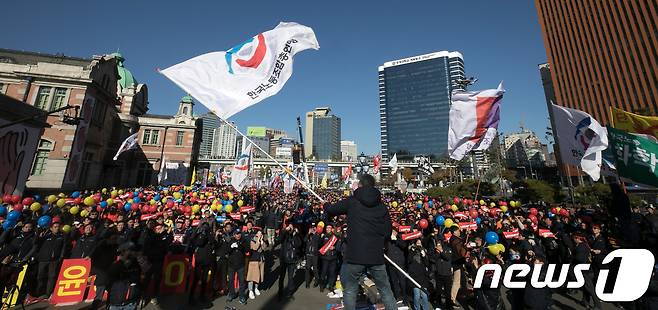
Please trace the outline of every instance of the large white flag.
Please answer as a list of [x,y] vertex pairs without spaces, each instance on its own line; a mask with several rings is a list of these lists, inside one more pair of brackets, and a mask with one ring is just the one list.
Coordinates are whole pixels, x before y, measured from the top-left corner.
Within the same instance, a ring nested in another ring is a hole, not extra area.
[[394,174],[397,172],[398,166],[397,154],[395,153],[392,159],[389,161],[388,166],[389,167],[391,168],[391,173]]
[[595,181],[599,180],[602,161],[602,151],[606,149],[608,145],[607,130],[595,119],[585,112],[574,109],[563,107],[553,104],[552,109],[555,126],[554,131],[556,133],[562,161],[566,164],[579,166]]
[[291,22],[282,22],[275,28],[257,35],[242,43],[235,46],[227,51],[213,52],[201,55],[170,67],[160,72],[211,110],[219,117],[226,119],[240,111],[263,100],[279,92],[293,72],[293,57],[296,53],[309,49],[319,49],[319,45],[312,29],[306,26]]
[[248,183],[249,177],[249,173],[251,168],[252,160],[252,145],[250,142],[242,151],[240,155],[237,159],[235,164],[232,170],[231,177],[231,184],[237,191],[241,191]]
[[450,158],[457,160],[461,160],[464,156],[472,150],[487,150],[495,138],[500,118],[500,105],[505,91],[501,82],[497,89],[490,89],[479,91],[472,91],[454,90],[452,96],[452,102],[449,117],[448,147]]
[[120,147],[114,157],[113,160],[117,160],[120,154],[124,152],[132,149],[136,149],[138,146],[138,133],[134,133],[125,139],[122,143]]

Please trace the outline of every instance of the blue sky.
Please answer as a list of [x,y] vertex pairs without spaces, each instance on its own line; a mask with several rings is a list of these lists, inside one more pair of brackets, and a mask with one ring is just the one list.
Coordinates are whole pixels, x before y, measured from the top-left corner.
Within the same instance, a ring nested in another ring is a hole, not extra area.
[[[546,55],[533,1],[500,1],[482,0],[460,1],[250,1],[11,1],[1,5],[5,13],[0,21],[3,31],[0,47],[84,57],[113,52],[119,49],[126,59],[125,63],[140,83],[149,84],[150,113],[174,114],[178,101],[184,94],[178,87],[156,72],[156,68],[164,68],[203,53],[227,49],[258,33],[271,29],[281,21],[294,21],[313,27],[321,47],[319,51],[310,50],[296,55],[294,74],[279,94],[241,112],[232,118],[242,128],[252,124],[284,129],[297,138],[295,117],[320,106],[330,106],[335,114],[342,118],[342,139],[357,141],[360,150],[370,154],[379,152],[379,129],[377,67],[387,61],[442,50],[459,51],[463,54],[467,75],[479,77],[479,82],[470,89],[495,88],[500,80],[504,80],[507,91],[502,108],[501,131],[505,133],[517,131],[522,123],[543,138],[547,122],[547,111],[537,65],[546,61]],[[194,108],[197,114],[205,113],[206,109],[199,104]]]

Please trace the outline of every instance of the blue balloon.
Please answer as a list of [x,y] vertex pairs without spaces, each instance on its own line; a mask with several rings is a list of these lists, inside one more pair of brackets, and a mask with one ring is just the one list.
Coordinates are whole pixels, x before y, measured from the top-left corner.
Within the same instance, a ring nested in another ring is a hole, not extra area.
[[51,217],[47,215],[44,215],[40,217],[37,222],[38,227],[43,228],[49,227],[51,223],[52,219]]
[[141,201],[142,200],[138,197],[134,197],[136,198],[133,198],[133,202],[136,203],[140,203]]
[[34,201],[38,201],[37,202],[41,200],[41,196],[37,194],[38,195],[34,195],[33,197]]
[[161,201],[161,197],[160,195],[156,195],[155,197],[154,195],[154,199],[156,202],[160,202]]
[[224,216],[217,216],[216,219],[217,223],[224,223],[222,222],[226,221],[226,217]]
[[228,201],[226,200],[222,200],[221,202],[223,206],[227,205],[228,203]]
[[429,207],[433,207],[433,201],[431,200],[427,203],[429,203]]
[[43,214],[44,212],[44,214],[48,212],[49,208],[49,205],[45,204],[43,204],[41,210]]
[[0,205],[0,216],[2,216],[6,215],[7,211],[7,207],[3,205]]
[[180,192],[179,193],[183,194],[186,192],[182,189],[178,191]]
[[105,201],[101,201],[100,203],[100,207],[103,209],[105,209],[107,207],[108,203]]
[[548,215],[548,217],[551,218],[553,218],[555,215],[551,212],[549,210]]
[[439,226],[443,226],[445,222],[445,220],[444,216],[440,215],[441,216],[436,217],[435,221]]
[[78,191],[74,191],[71,195],[72,198],[78,198],[80,196],[80,192]]
[[7,220],[2,224],[3,229],[7,230],[13,228],[16,224],[16,222],[14,221]]
[[476,223],[479,225],[480,225],[482,220],[481,221],[481,217],[480,219],[479,217],[475,219]]
[[21,215],[20,211],[14,210],[12,211],[11,211],[7,217],[7,220],[16,222],[20,217]]
[[485,240],[489,245],[497,244],[499,240],[499,237],[496,232],[490,231],[485,234]]
[[129,203],[126,203],[124,206],[124,210],[127,212],[131,210],[131,205],[133,204]]

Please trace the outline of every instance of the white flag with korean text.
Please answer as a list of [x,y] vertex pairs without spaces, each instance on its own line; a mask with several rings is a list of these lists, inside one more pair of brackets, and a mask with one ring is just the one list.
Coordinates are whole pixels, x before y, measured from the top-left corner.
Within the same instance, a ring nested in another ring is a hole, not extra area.
[[212,52],[198,56],[160,71],[164,75],[207,107],[219,117],[226,119],[244,109],[278,93],[293,73],[293,58],[296,53],[309,49],[319,49],[319,44],[312,29],[306,26],[291,22],[282,22],[275,28],[257,35],[237,45],[226,51]]
[[397,172],[398,166],[397,154],[395,153],[393,157],[389,162],[388,165],[391,169],[391,173],[394,174]]
[[237,191],[241,191],[248,184],[249,178],[249,173],[251,168],[252,162],[252,145],[250,142],[243,150],[237,159],[231,173],[231,184]]
[[602,151],[607,150],[608,143],[607,130],[595,119],[590,115],[582,111],[552,104],[552,109],[555,126],[554,131],[556,134],[561,156],[563,163],[578,166],[596,182],[600,177],[602,158]]

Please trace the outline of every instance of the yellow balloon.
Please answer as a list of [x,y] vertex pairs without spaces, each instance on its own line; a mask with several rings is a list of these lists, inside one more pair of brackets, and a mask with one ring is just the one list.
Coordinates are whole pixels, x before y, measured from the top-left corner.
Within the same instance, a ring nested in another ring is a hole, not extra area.
[[57,197],[54,195],[49,195],[51,196],[48,196],[47,201],[50,205],[51,204],[57,201]]
[[398,204],[397,201],[393,201],[392,203],[392,207],[395,208],[399,205]]
[[454,212],[457,212],[458,210],[458,206],[454,204],[451,206],[451,210]]
[[480,205],[485,205],[486,204],[484,200],[481,200],[479,201]]
[[316,225],[320,227],[325,227],[325,223],[322,221],[321,221]]
[[507,206],[500,206],[501,211],[504,213],[508,211],[508,210]]
[[95,204],[93,197],[89,196],[84,199],[84,204],[88,206],[91,206]]
[[493,202],[491,203],[490,204],[490,205],[492,208],[496,206],[497,205]]
[[112,190],[110,194],[112,198],[114,198],[118,196],[118,192],[116,190]]
[[89,213],[90,212],[86,210],[82,210],[81,212],[80,210],[80,214],[82,217],[86,217]]
[[452,219],[446,219],[444,222],[444,227],[449,228],[453,226],[454,222]]
[[167,199],[166,198],[162,198],[161,201],[162,203],[166,203],[167,201]]
[[494,246],[497,246],[500,252],[505,252],[505,248],[503,244],[499,243]]
[[169,194],[169,190],[165,189],[164,192],[165,195],[168,195]]
[[148,202],[152,205],[155,205],[156,203],[157,202],[153,199],[152,199]]
[[56,203],[57,206],[60,207],[60,208],[65,206],[66,202],[64,199],[59,199]]
[[232,205],[229,204],[225,206],[224,209],[226,212],[231,213],[233,209]]
[[229,200],[232,200],[234,197],[232,192],[228,192],[227,197],[228,195]]
[[63,193],[59,193],[58,196],[60,198],[64,198],[67,196]]
[[196,198],[198,196],[197,192],[193,192],[195,193],[192,193],[192,196]]
[[180,192],[174,192],[173,197],[176,199],[180,199],[181,197],[181,196]]
[[79,208],[78,206],[74,206],[70,208],[69,212],[74,215],[78,213],[79,212]]
[[192,208],[192,213],[198,213],[200,209],[200,207],[197,203],[196,205],[193,205]]
[[239,200],[237,204],[238,204],[238,207],[242,207],[244,203],[243,200]]
[[558,214],[562,208],[561,207],[557,207],[556,210]]
[[107,192],[107,188],[104,188],[100,191],[104,194],[108,193]]
[[111,198],[110,198],[106,200],[108,206],[112,206],[114,204],[114,200]]
[[31,204],[30,209],[30,210],[34,212],[40,210],[41,208],[41,204],[39,202],[35,202]]
[[61,228],[62,232],[67,233],[69,233],[71,230],[71,226],[69,225],[63,225]]
[[123,190],[119,190],[118,193],[119,195],[123,195],[124,193],[124,191]]
[[490,245],[487,247],[489,252],[493,255],[497,255],[501,253],[500,249],[497,244],[495,245]]
[[210,207],[211,211],[215,212],[216,211],[218,210],[218,206],[216,204],[212,204]]
[[203,193],[201,196],[200,194],[200,199],[203,199],[201,200],[206,199],[205,195]]

